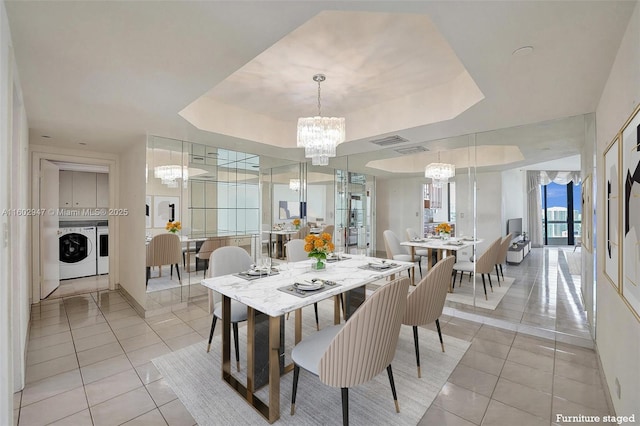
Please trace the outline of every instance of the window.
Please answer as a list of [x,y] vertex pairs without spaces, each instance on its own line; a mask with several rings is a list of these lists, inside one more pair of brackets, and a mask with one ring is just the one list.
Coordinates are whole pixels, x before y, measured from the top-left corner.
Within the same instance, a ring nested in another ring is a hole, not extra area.
[[573,245],[575,241],[575,236],[579,235],[581,230],[581,205],[580,203],[581,185],[575,185],[571,182],[565,185],[551,183],[542,187],[541,195],[542,197],[542,217],[543,237],[545,245]]

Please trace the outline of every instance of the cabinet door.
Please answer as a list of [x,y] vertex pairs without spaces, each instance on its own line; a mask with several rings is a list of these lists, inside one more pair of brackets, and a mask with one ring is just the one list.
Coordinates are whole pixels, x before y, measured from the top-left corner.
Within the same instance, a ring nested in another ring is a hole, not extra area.
[[84,208],[96,208],[96,173],[90,172],[83,172],[73,171],[73,207]]
[[59,172],[59,206],[62,208],[73,208],[73,171],[63,170]]
[[109,208],[109,188],[108,181],[109,175],[106,173],[96,173],[96,207],[101,208]]

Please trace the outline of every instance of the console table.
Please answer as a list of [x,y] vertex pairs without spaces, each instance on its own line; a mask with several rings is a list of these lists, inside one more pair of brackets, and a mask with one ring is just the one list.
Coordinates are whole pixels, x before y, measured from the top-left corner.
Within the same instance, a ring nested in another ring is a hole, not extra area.
[[518,264],[522,262],[526,256],[530,252],[531,246],[531,240],[522,240],[510,245],[508,250],[506,259],[507,263],[512,264]]

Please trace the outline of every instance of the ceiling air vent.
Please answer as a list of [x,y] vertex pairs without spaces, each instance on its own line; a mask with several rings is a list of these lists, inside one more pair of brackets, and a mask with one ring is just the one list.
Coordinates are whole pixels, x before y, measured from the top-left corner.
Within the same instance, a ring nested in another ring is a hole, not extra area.
[[394,135],[386,137],[380,139],[372,140],[370,142],[379,146],[385,147],[402,143],[408,142],[408,139],[406,139],[397,135]]
[[416,154],[416,153],[428,151],[428,149],[422,146],[414,146],[412,147],[399,148],[395,150],[395,151],[403,155]]

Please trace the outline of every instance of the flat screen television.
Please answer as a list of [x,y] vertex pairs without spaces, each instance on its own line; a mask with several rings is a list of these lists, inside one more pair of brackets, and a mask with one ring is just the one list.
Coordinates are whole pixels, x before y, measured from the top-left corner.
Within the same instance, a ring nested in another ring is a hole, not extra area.
[[522,234],[522,218],[515,218],[513,219],[508,219],[507,222],[507,226],[506,230],[507,234],[512,233],[512,239],[519,239]]

